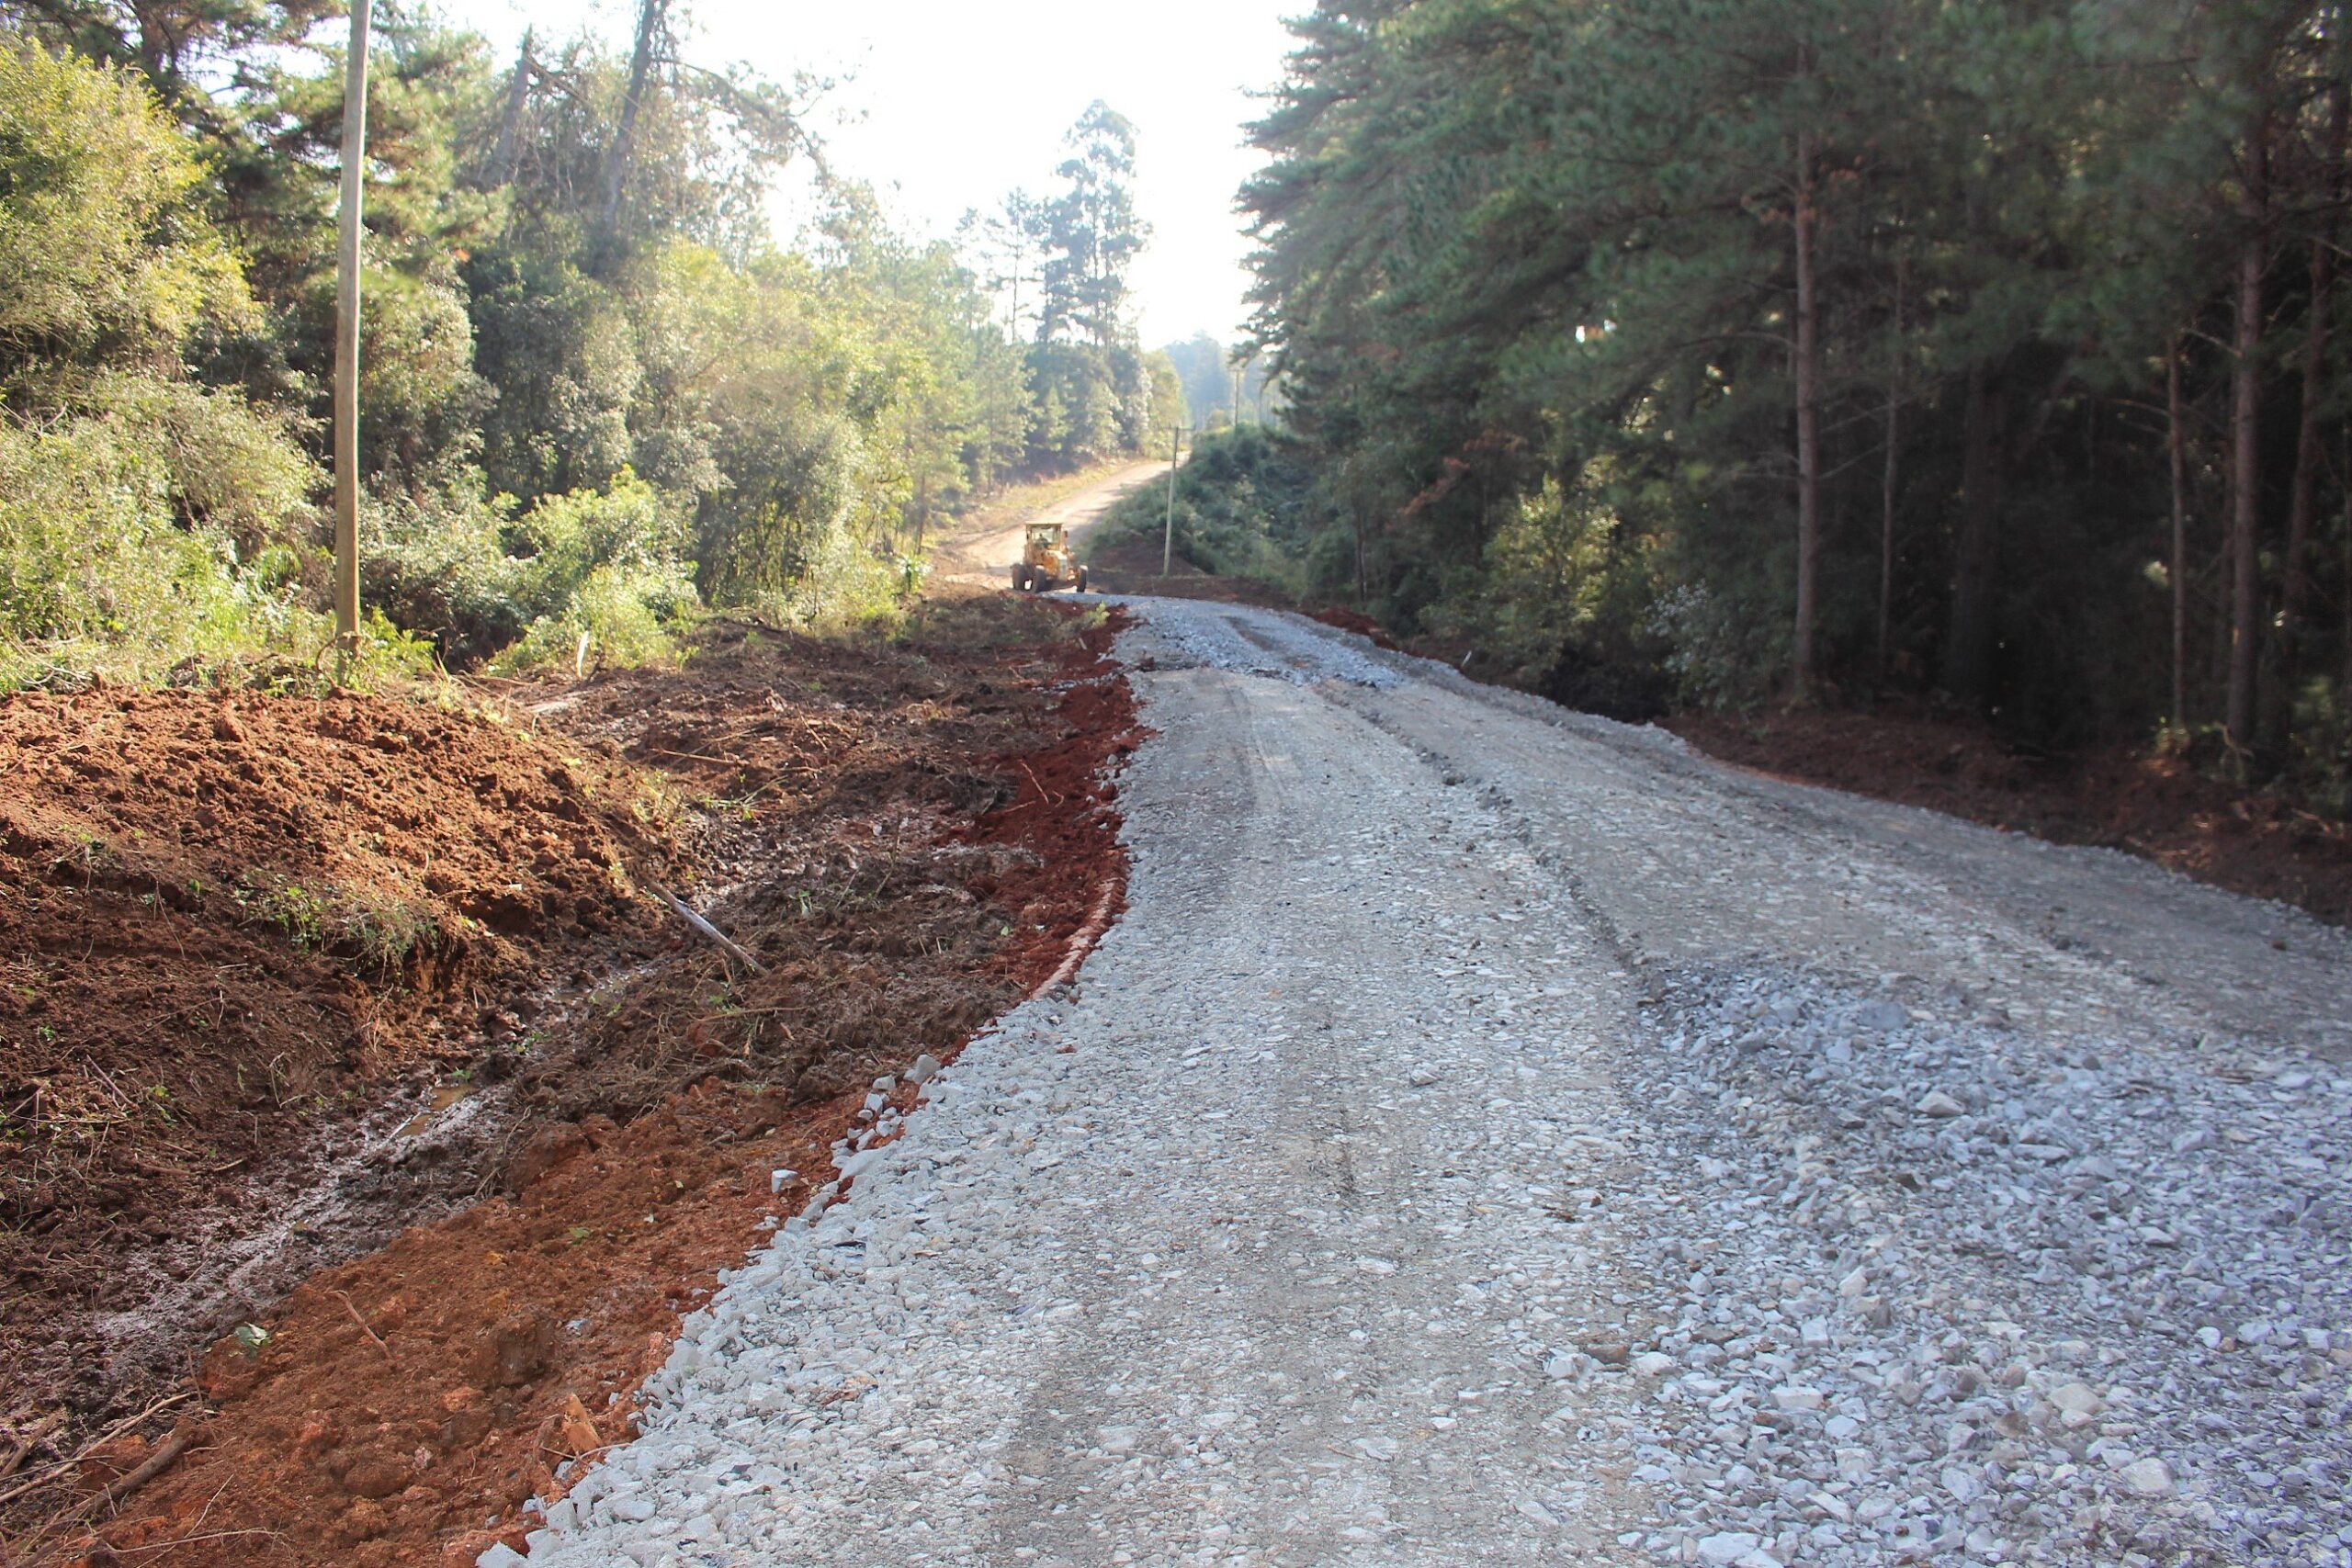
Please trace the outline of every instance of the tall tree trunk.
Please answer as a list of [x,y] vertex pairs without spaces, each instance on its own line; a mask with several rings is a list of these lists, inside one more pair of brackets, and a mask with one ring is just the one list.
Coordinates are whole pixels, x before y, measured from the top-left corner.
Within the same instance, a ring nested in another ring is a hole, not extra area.
[[2167,434],[2172,509],[2171,553],[2170,557],[2172,664],[2170,723],[2184,730],[2188,726],[2186,640],[2188,625],[2187,461],[2181,385],[2180,344],[2177,335],[2168,346],[2166,360]]
[[492,163],[492,188],[502,187],[513,182],[519,148],[520,122],[527,99],[532,63],[534,32],[526,28],[510,82]]
[[602,220],[606,235],[616,232],[634,147],[635,137],[656,45],[664,28],[670,0],[639,0],[639,17],[628,80],[605,173],[606,186]]
[[1876,631],[1876,669],[1883,681],[1890,667],[1895,528],[1895,508],[1898,482],[1899,418],[1905,275],[1903,255],[1897,251],[1894,313],[1894,341],[1887,393],[1885,425],[1885,450],[1882,487],[1882,517],[1878,616]]
[[[2333,288],[2335,223],[2324,218],[2313,241],[2310,265],[2309,322],[2301,356],[2300,427],[2290,493],[2282,602],[2282,671],[2287,694],[2291,694],[2306,661],[2312,588],[2312,557],[2323,434],[2322,411],[2326,390],[2325,375]],[[2340,197],[2346,137],[2347,106],[2352,104],[2346,84],[2338,79],[2330,88],[2330,125],[2325,186],[2331,203]],[[2290,703],[2279,703],[2282,726]]]
[[[1796,298],[1794,361],[1798,522],[1794,692],[1800,701],[1810,695],[1818,677],[1815,640],[1820,551],[1819,352],[1815,246],[1815,140],[1810,130],[1800,130],[1796,144],[1796,183],[1793,227]],[[1799,46],[1799,75],[1810,74],[1812,59],[1810,46]]]
[[1979,364],[1969,370],[1963,419],[1962,508],[1955,555],[1951,630],[1945,655],[1945,687],[1956,697],[1973,705],[1984,703],[1990,689],[1992,641],[1992,586],[1997,560],[1997,520],[2003,400],[1994,384],[1994,371]]
[[2232,637],[2225,723],[2229,739],[2241,749],[2254,744],[2256,685],[2262,627],[2258,549],[2260,483],[2259,413],[2260,378],[2257,358],[2263,322],[2263,284],[2267,266],[2268,111],[2258,112],[2246,147],[2244,202],[2247,230],[2238,254],[2233,377],[2233,462],[2231,479]]

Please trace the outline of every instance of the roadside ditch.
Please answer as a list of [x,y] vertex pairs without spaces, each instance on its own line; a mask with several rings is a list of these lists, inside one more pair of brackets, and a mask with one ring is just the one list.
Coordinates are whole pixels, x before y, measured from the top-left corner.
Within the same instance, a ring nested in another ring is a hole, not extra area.
[[[472,704],[101,691],[0,702],[0,1562],[237,1564],[462,1562],[526,1528],[518,1506],[628,1431],[632,1392],[725,1269],[834,1178],[833,1154],[875,1123],[868,1086],[926,1054],[948,1060],[974,1031],[1054,975],[1081,931],[1114,909],[1125,872],[1111,772],[1140,735],[1101,610],[996,593],[927,604],[900,637],[818,641],[738,620],[713,623],[684,669],[492,689]],[[750,954],[755,970],[695,932],[663,899],[674,892]]]

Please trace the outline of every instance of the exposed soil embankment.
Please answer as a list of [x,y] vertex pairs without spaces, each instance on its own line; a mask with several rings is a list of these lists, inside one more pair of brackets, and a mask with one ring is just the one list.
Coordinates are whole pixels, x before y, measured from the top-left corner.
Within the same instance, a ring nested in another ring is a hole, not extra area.
[[[901,642],[823,643],[741,623],[718,625],[685,669],[500,692],[512,725],[422,709],[402,760],[411,829],[471,842],[492,897],[544,847],[532,797],[450,786],[435,760],[444,742],[487,733],[571,770],[572,791],[543,804],[579,830],[612,897],[587,910],[554,860],[516,897],[574,897],[533,919],[454,914],[435,970],[410,973],[395,1028],[359,953],[303,945],[266,921],[232,927],[255,951],[228,959],[268,975],[323,964],[355,998],[349,1023],[317,1025],[325,1104],[372,1104],[410,1074],[424,1105],[318,1130],[261,1122],[250,1142],[318,1173],[348,1143],[342,1186],[429,1194],[390,1246],[283,1262],[277,1280],[308,1280],[234,1337],[218,1321],[179,1327],[175,1365],[198,1369],[173,1404],[93,1454],[81,1448],[139,1402],[50,1385],[13,1399],[5,1419],[34,1440],[13,1483],[49,1475],[0,1525],[23,1558],[232,1564],[469,1562],[492,1537],[519,1540],[524,1499],[557,1489],[556,1467],[625,1433],[632,1390],[717,1277],[831,1175],[831,1145],[864,1121],[866,1085],[925,1052],[949,1057],[973,1030],[1049,975],[1123,866],[1106,771],[1136,740],[1132,703],[1106,658],[1111,628],[1067,605],[997,596],[934,606]],[[92,1258],[180,1245],[191,1215],[243,1213],[232,1171],[214,1200],[148,1198],[119,1220],[97,1194],[47,1234]],[[215,1026],[172,1049],[232,1083],[288,1026],[266,1012],[228,1043]],[[424,855],[370,823],[383,863],[346,865],[329,852],[303,870],[322,885],[401,888]],[[244,714],[215,734],[209,698],[141,697],[208,742],[234,776],[257,732]],[[343,761],[288,773],[284,813],[342,825],[320,793],[357,747],[330,729],[321,746]],[[694,933],[656,900],[666,882],[757,960],[757,975]],[[168,1447],[175,1427],[186,1448],[114,1517],[99,1488]],[[157,937],[140,960],[178,987],[198,984],[171,942]],[[38,1360],[39,1323],[10,1305],[10,1368]],[[125,1292],[92,1325],[109,1346],[149,1298]],[[175,1122],[197,1170],[221,1165],[224,1141]],[[116,1030],[128,1035],[155,1022],[146,991],[119,1001]],[[220,813],[226,854],[245,854],[242,814]],[[285,703],[290,727],[355,706]],[[72,955],[45,931],[32,951],[53,967]],[[458,937],[488,954],[450,967]],[[224,960],[189,947],[207,975]],[[464,881],[438,897],[464,909]],[[163,806],[149,837],[177,824]]]
[[262,1247],[247,1245],[331,1167],[377,1135],[386,1100],[425,1091],[477,1057],[486,1008],[536,992],[564,967],[607,963],[650,942],[657,918],[627,868],[670,863],[631,775],[563,740],[401,698],[294,699],[103,690],[63,698],[25,694],[0,704],[0,1256],[10,1287],[0,1318],[1,1420],[20,1436],[61,1412],[62,1430],[158,1392],[183,1373],[189,1334],[222,1331],[315,1265],[356,1215],[321,1212]]
[[2230,891],[2291,903],[2333,924],[2352,924],[2352,827],[2321,818],[2274,795],[2248,794],[2201,774],[2183,759],[2113,749],[2045,757],[2021,751],[1984,725],[1930,714],[1792,712],[1754,716],[1683,715],[1666,725],[1713,757],[1765,772],[1933,809],[2054,840],[2122,849]]

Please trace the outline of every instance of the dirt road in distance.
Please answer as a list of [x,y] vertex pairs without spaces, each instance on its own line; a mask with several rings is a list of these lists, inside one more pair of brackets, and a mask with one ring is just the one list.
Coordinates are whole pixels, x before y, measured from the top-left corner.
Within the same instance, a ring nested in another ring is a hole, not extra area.
[[1032,524],[1061,523],[1070,529],[1074,548],[1114,502],[1144,483],[1165,479],[1169,465],[1157,459],[1138,462],[1114,471],[1098,482],[1035,512],[1006,521],[983,522],[970,531],[943,540],[937,550],[933,579],[993,586],[1006,586],[1010,568],[1021,558],[1023,532]]

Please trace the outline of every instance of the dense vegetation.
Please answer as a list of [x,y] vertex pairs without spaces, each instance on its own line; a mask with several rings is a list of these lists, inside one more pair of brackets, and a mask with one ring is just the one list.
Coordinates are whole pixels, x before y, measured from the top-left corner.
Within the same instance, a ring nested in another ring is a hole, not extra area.
[[1314,575],[1306,560],[1317,537],[1312,522],[1317,499],[1314,470],[1291,440],[1274,427],[1247,423],[1202,434],[1179,468],[1172,497],[1167,485],[1157,483],[1138,488],[1116,502],[1104,514],[1097,544],[1141,540],[1155,558],[1165,543],[1198,570],[1217,575],[1252,578],[1295,592]]
[[2352,360],[2345,354],[2346,16],[2336,4],[2221,5],[2154,0],[1325,0],[1301,20],[1286,82],[1253,135],[1271,164],[1243,195],[1260,237],[1258,334],[1277,354],[1292,425],[1317,470],[1319,578],[1394,620],[1508,645],[1528,666],[1600,659],[1647,671],[1709,703],[1931,691],[2047,741],[2222,730],[2233,766],[2342,785],[2352,668]]
[[[1145,236],[1129,200],[1134,130],[1099,104],[1074,129],[1056,195],[1021,203],[1021,243],[1039,280],[1027,312],[976,259],[893,232],[865,190],[816,175],[825,214],[791,247],[770,235],[766,196],[782,167],[814,152],[797,106],[815,86],[694,65],[678,50],[684,0],[639,0],[628,50],[529,38],[509,61],[412,4],[380,5],[370,80],[361,420],[366,583],[378,659],[532,662],[658,656],[695,604],[755,603],[800,618],[869,613],[914,583],[925,534],[980,491],[1134,450],[1182,413],[1172,367],[1136,346],[1125,274]],[[81,671],[192,678],[262,654],[297,671],[327,642],[322,598],[344,27],[333,0],[0,0],[0,687]]]

